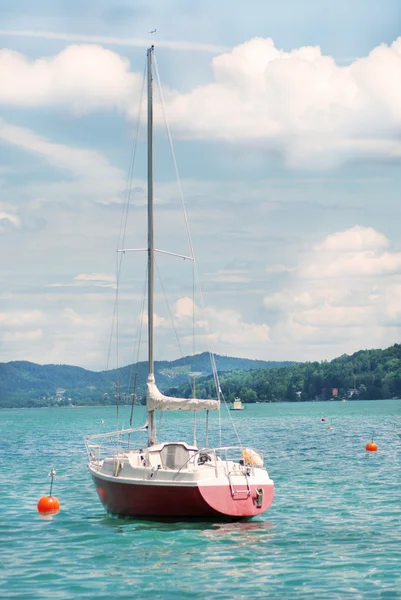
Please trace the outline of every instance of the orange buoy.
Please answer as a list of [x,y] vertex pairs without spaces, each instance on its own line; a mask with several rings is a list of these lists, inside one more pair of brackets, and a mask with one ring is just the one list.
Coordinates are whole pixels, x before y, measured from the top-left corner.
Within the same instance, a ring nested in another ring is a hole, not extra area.
[[60,511],[60,502],[56,497],[52,496],[43,496],[38,502],[37,508],[39,513],[44,514],[54,514]]
[[54,479],[56,475],[56,470],[52,468],[48,475],[51,479],[49,494],[48,496],[45,496],[39,499],[37,507],[39,513],[46,515],[56,514],[60,509],[60,503],[58,499],[52,495],[52,491]]
[[366,444],[366,451],[372,452],[376,452],[378,450],[378,446],[375,442],[371,441]]

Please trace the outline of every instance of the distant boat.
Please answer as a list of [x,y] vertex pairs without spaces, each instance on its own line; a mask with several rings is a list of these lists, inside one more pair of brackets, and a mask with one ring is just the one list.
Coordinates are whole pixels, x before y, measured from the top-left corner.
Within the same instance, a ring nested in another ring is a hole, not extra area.
[[240,398],[239,399],[238,397],[234,399],[233,405],[231,408],[230,406],[230,410],[244,410],[245,408]]

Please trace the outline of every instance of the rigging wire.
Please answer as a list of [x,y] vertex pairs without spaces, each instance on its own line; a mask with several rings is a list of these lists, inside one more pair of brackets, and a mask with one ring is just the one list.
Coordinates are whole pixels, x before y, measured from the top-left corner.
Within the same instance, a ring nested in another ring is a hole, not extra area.
[[163,421],[164,411],[158,411],[160,412],[157,425],[157,436],[160,436],[161,434]]
[[[205,305],[204,304],[202,292],[200,286],[200,281],[194,251],[187,213],[185,205],[183,192],[179,175],[178,168],[172,138],[168,124],[163,93],[157,64],[156,56],[154,56],[155,70],[158,88],[164,120],[167,135],[173,162],[179,194],[183,211],[186,230],[191,257],[193,260],[195,277],[201,299],[202,307],[206,317]],[[209,348],[209,354],[211,355],[211,359],[213,372],[215,378],[217,394],[220,395],[220,387],[218,384],[218,378],[216,366],[213,356],[213,352]],[[208,330],[209,345],[210,347],[210,333]]]
[[[133,144],[129,166],[128,173],[126,190],[124,199],[117,244],[117,251],[124,243],[126,233],[128,216],[132,189],[133,175],[136,159],[137,152],[143,100],[146,74],[146,62],[143,73],[140,97],[138,108],[138,113],[137,124]],[[116,289],[110,334],[106,368],[108,371],[110,364],[110,360],[113,336],[114,330],[116,333],[116,367],[118,370],[119,364],[119,332],[118,328],[119,314],[118,310],[119,304],[119,287],[121,274],[123,254],[119,256],[117,252],[116,263]],[[119,385],[117,380],[116,385],[116,429],[118,432],[119,412]],[[117,440],[118,445],[118,435]]]
[[121,246],[124,244],[125,240],[130,203],[130,199],[132,188],[133,173],[134,169],[136,156],[137,152],[142,109],[146,75],[146,61],[143,72],[140,98],[138,108],[138,112],[137,125],[135,135],[135,141],[133,147],[131,165],[129,173],[129,180],[125,196],[125,209],[122,215],[120,227],[120,234],[118,242]]
[[[126,232],[132,187],[133,175],[137,151],[143,101],[146,73],[146,62],[145,64],[143,74],[140,98],[138,109],[137,125],[134,138],[130,161],[129,165],[126,190],[124,199],[117,245],[117,250],[124,244]],[[106,369],[107,371],[109,368],[113,334],[115,325],[118,302],[118,293],[123,255],[121,252],[120,258],[117,254],[116,283],[116,292],[110,335]]]
[[[165,289],[162,277],[159,268],[156,257],[155,256],[154,262],[156,269],[157,276],[165,299],[170,319],[174,332],[181,357],[184,358],[184,354],[179,337],[175,324],[170,305]],[[157,427],[157,433],[160,437],[161,432],[162,420],[162,416],[159,416],[159,421]],[[190,377],[188,373],[188,380],[190,383]],[[162,410],[160,414],[162,415]]]
[[[118,369],[119,361],[118,351],[119,349],[119,287],[117,284],[116,289],[116,365]],[[118,431],[119,411],[119,387],[118,374],[116,380],[116,431]],[[116,254],[116,279],[119,275],[118,270],[118,254]],[[117,437],[117,445],[118,443],[118,435]]]
[[[137,328],[136,335],[135,339],[137,340],[136,349],[134,344],[134,349],[132,357],[132,361],[136,368],[133,370],[136,377],[138,368],[137,367],[138,364],[142,338],[143,324],[144,308],[146,293],[147,275],[145,266],[145,273],[139,313],[137,321]],[[132,372],[131,370],[128,385],[128,389],[130,389],[132,377]],[[136,357],[134,356],[136,351]]]
[[[194,262],[192,265],[192,297],[193,301],[192,312],[192,325],[193,347],[193,356],[195,356],[195,351],[196,347],[195,342],[195,281]],[[193,376],[193,395],[194,399],[196,397],[195,392],[195,380],[196,376],[194,374]]]
[[154,262],[155,262],[156,270],[159,282],[160,282],[162,290],[166,303],[169,314],[170,319],[173,327],[174,333],[176,337],[177,342],[182,359],[184,357],[183,352],[178,334],[174,321],[171,310],[165,290],[162,278],[159,269],[156,258],[156,256]]
[[[181,344],[180,340],[173,316],[171,310],[170,304],[166,293],[163,281],[159,268],[156,257],[155,258],[155,263],[157,276],[166,302],[167,308],[176,339],[180,354],[181,358],[184,358],[184,353]],[[189,373],[187,375],[188,379],[188,383],[191,384],[191,379]]]
[[[227,403],[221,389],[214,353],[211,347],[211,337],[208,322],[206,315],[206,311],[203,294],[200,284],[200,279],[196,261],[194,251],[184,199],[173,143],[166,115],[164,98],[160,79],[156,56],[154,56],[154,61],[157,84],[159,93],[166,131],[171,152],[176,178],[177,185],[179,193],[183,212],[191,258],[193,259],[195,277],[201,304],[202,311],[204,315],[206,324],[209,352],[218,400],[222,399],[228,410]],[[219,408],[219,428],[220,448],[222,445],[221,412]],[[229,412],[230,419],[237,438],[242,447],[242,444],[233,420]]]
[[[139,356],[141,345],[143,326],[143,318],[146,290],[147,279],[145,271],[144,283],[143,287],[141,300],[140,309],[137,322],[137,330],[135,339],[137,340],[136,357],[135,361],[135,346],[134,349],[132,361],[134,366],[135,364],[135,369],[132,369],[129,374],[128,387],[127,385],[128,392],[131,388],[131,379],[133,373],[133,387],[131,407],[130,417],[129,424],[131,428],[132,426],[133,415],[134,409],[135,401],[137,397],[136,393],[137,387],[138,365],[139,360]],[[130,442],[130,433],[128,439],[128,446]]]

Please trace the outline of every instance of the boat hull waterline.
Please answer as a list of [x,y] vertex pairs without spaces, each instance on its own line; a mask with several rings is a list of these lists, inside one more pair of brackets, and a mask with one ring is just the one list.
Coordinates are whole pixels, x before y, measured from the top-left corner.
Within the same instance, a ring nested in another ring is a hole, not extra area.
[[[228,483],[217,485],[210,485],[199,483],[184,485],[167,483],[158,485],[154,482],[124,482],[102,477],[91,472],[100,500],[108,513],[120,516],[143,517],[215,517],[220,516],[231,517],[235,519],[253,517],[266,511],[272,503],[274,494],[274,482],[250,485],[250,495],[245,488],[237,489],[234,496]],[[261,500],[258,504],[258,496]]]

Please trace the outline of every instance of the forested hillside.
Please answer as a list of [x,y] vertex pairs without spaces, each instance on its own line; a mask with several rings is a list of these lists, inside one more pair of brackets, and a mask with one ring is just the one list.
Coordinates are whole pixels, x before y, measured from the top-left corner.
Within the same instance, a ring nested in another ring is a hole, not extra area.
[[[343,355],[331,361],[297,363],[285,368],[260,369],[247,372],[239,371],[223,373],[220,378],[222,390],[227,400],[231,401],[238,395],[244,402],[295,401],[341,399],[381,399],[401,397],[401,344],[396,344],[385,350],[364,350],[357,352],[351,356]],[[198,396],[210,398],[215,396],[213,379],[210,377],[197,380],[196,391]],[[170,395],[191,396],[191,385],[187,384],[169,391]]]
[[[147,373],[147,361],[109,371],[95,372],[78,367],[65,365],[41,365],[24,361],[0,363],[0,407],[26,407],[107,404],[115,403],[116,387],[118,381],[119,396],[122,403],[131,403],[136,371],[136,394],[139,402],[144,395]],[[211,373],[210,359],[206,352],[198,355],[173,361],[156,361],[155,370],[159,388],[164,389],[193,380],[193,373],[200,377]],[[216,363],[220,372],[236,369],[253,369],[274,367],[293,364],[289,362],[273,362],[236,358],[216,355]]]
[[[222,390],[227,400],[231,401],[238,395],[244,402],[299,401],[322,399],[379,399],[401,397],[401,344],[396,344],[385,350],[362,350],[350,356],[343,355],[331,361],[298,363],[258,361],[220,356],[216,356]],[[136,372],[137,376],[136,396],[138,402],[144,402],[147,363],[143,362],[114,370],[95,372],[72,366],[62,365],[40,365],[28,362],[0,363],[0,407],[25,407],[106,404],[114,404],[118,380],[119,402],[127,404],[131,402]],[[193,393],[193,376],[196,375],[196,397],[216,397],[208,354],[204,353],[193,357],[187,357],[171,362],[155,362],[155,370],[159,388],[172,395],[190,397]]]

